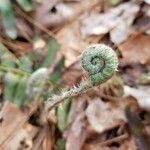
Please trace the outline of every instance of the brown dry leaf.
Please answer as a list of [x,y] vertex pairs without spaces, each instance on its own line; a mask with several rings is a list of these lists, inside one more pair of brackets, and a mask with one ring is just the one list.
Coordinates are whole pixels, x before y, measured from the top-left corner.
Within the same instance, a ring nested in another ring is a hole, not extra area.
[[42,1],[37,5],[36,10],[36,19],[40,24],[45,26],[48,27],[54,27],[59,26],[65,23],[66,19],[74,14],[73,13],[73,12],[71,8],[58,0],[44,0]]
[[29,117],[36,109],[37,105],[33,104],[35,105],[29,105],[32,106],[27,109],[29,110],[22,111],[14,104],[13,104],[9,102],[5,102],[5,103],[0,113],[1,122],[0,129],[0,148],[1,150],[3,145],[5,147],[7,144],[12,138],[13,137],[17,134],[19,130],[29,118]]
[[65,133],[66,141],[66,150],[80,150],[86,139],[88,133],[87,122],[85,117],[84,108],[86,106],[84,106],[86,102],[86,100],[82,98],[83,99],[78,98],[78,100],[73,101],[73,104],[72,102],[70,113],[69,111],[68,124],[71,126],[68,126],[68,128]]
[[18,149],[27,150],[31,150],[33,146],[33,139],[37,133],[38,132],[38,128],[29,124],[25,124],[27,125],[23,125],[25,126],[19,130],[18,131],[14,136],[7,144],[5,148],[2,149],[4,150],[20,150]]
[[[107,33],[110,31],[110,35],[111,39],[114,43],[120,43],[127,39],[127,38],[129,35],[128,30],[135,18],[138,11],[139,11],[139,6],[135,3],[130,2],[126,3],[123,3],[116,7],[111,9],[103,14],[99,14],[99,13],[86,16],[86,18],[82,21],[82,25],[81,30],[83,36],[94,35],[106,34]],[[127,9],[131,7],[133,8],[131,9]]]
[[117,104],[108,102],[106,103],[97,98],[91,100],[87,107],[87,100],[90,100],[90,98],[86,96],[81,96],[76,98],[76,100],[72,102],[71,108],[68,119],[69,127],[66,131],[66,135],[65,136],[67,140],[66,141],[66,149],[69,150],[80,150],[88,136],[92,133],[101,133],[109,129],[111,129],[118,126],[123,124],[126,120],[124,113],[124,108],[128,105],[133,101],[127,99],[127,100],[118,101]]
[[125,115],[124,114],[124,110],[125,106],[118,102],[117,104],[108,102],[106,103],[99,99],[96,99],[96,98],[91,101],[90,101],[88,106],[85,112],[88,120],[90,124],[92,129],[97,132],[100,133],[101,133],[107,130],[115,127],[120,125],[124,122],[126,121]]
[[51,136],[52,133],[51,132],[48,124],[45,124],[39,131],[39,132],[34,141],[34,146],[33,144],[32,150],[37,150],[41,148],[44,150],[52,150],[52,141],[53,143],[52,138],[52,134]]
[[76,85],[80,83],[83,76],[83,70],[82,72],[81,67],[79,63],[74,63],[76,64],[71,65],[71,67],[67,68],[66,72],[65,70],[61,77],[61,83],[63,83],[65,85],[70,87]]
[[85,115],[81,115],[81,113],[75,120],[71,126],[71,127],[68,134],[67,139],[66,146],[66,150],[80,150],[85,141],[87,134],[87,127],[85,119]]
[[122,63],[127,64],[137,63],[146,64],[150,65],[150,36],[143,34],[139,34],[139,35],[129,38],[128,39],[128,40],[123,43],[124,44],[119,45],[119,48],[122,54],[123,58],[121,61]]
[[[89,16],[88,14],[85,18],[86,19],[83,19],[81,28],[81,32],[84,38],[85,37],[91,35],[96,35],[105,34],[109,32],[114,26],[115,28],[116,22],[114,22],[114,16],[112,14],[108,13],[109,14],[105,13],[107,14],[93,14]],[[111,17],[112,19],[110,19]],[[111,20],[113,19],[113,21]]]
[[46,135],[44,139],[43,140],[42,148],[43,147],[42,149],[45,150],[52,150],[53,144],[53,140],[54,136],[53,138],[52,133],[50,129],[48,128],[47,127],[46,134]]
[[137,150],[137,149],[134,142],[133,138],[130,138],[122,144],[119,150]]
[[[69,150],[80,150],[88,136],[92,133],[98,133],[98,134],[103,132],[106,130],[111,129],[117,126],[124,124],[125,121],[126,123],[126,117],[125,119],[124,111],[125,107],[131,103],[133,103],[133,100],[127,99],[122,99],[121,101],[117,101],[117,103],[107,102],[108,103],[103,102],[98,98],[93,98],[90,101],[90,97],[85,94],[85,95],[78,97],[76,97],[76,101],[72,101],[72,103],[68,118],[68,128],[65,133],[66,141],[66,149]],[[95,95],[91,96],[94,97],[94,96]],[[89,100],[89,105],[88,103]]]
[[65,57],[66,58],[65,61],[65,65],[66,67],[72,64],[76,61],[77,61],[77,57],[78,57],[82,50],[85,46],[86,45],[83,41],[80,34],[79,28],[80,26],[78,22],[77,22],[73,24],[64,28],[59,32],[58,33],[56,37],[59,42],[61,45],[61,51]]
[[33,45],[31,43],[19,41],[10,41],[3,39],[0,37],[0,41],[4,44],[10,49],[14,51],[15,53],[20,55],[21,54],[28,53],[32,51],[33,51]]
[[124,91],[125,95],[130,95],[136,98],[137,101],[139,106],[143,109],[145,109],[149,111],[150,111],[150,93],[149,95],[150,91],[150,87],[148,86],[141,86],[137,88],[133,88],[128,86],[124,86]]
[[[130,34],[130,27],[132,24],[136,16],[136,15],[140,9],[140,8],[137,4],[133,4],[132,2],[130,3],[122,4],[123,9],[124,7],[124,12],[120,12],[121,15],[118,18],[117,26],[110,31],[110,35],[111,41],[115,43],[116,44],[117,44],[121,43],[127,39]],[[131,7],[133,9],[127,9]],[[120,6],[121,8],[121,5]]]
[[147,66],[143,64],[138,63],[134,64],[136,63],[130,64],[125,64],[122,62],[121,61],[119,71],[121,72],[122,76],[122,78],[125,84],[128,85],[132,86],[135,85],[136,80],[138,80],[144,73],[148,72],[148,66]]
[[135,26],[137,31],[141,30],[145,33],[149,35],[150,35],[150,27],[147,26],[150,26],[150,5],[149,5],[145,3],[144,4],[141,8],[140,12],[140,16],[137,16],[136,21],[135,19],[134,28]]

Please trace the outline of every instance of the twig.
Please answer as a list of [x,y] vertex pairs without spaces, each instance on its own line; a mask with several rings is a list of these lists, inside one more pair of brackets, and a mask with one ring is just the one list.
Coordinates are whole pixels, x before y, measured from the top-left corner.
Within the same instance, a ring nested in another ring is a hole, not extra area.
[[119,142],[118,143],[128,138],[128,134],[124,134],[122,135],[109,140],[99,143],[97,144],[100,146],[109,145],[115,142]]

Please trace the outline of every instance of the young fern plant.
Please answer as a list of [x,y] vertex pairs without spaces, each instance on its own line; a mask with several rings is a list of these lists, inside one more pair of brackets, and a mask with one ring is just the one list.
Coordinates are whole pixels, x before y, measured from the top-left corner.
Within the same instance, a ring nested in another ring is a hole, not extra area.
[[48,99],[45,104],[47,106],[45,106],[47,111],[51,110],[52,108],[66,99],[67,99],[82,93],[83,92],[94,86],[100,85],[101,84],[105,82],[112,77],[115,71],[117,71],[118,64],[118,60],[116,52],[111,48],[105,45],[101,44],[93,44],[85,49],[81,55],[81,64],[83,68],[87,73],[88,76],[84,79],[81,82],[77,87],[73,87],[68,90],[64,90],[59,94],[61,95],[53,95],[50,97]]

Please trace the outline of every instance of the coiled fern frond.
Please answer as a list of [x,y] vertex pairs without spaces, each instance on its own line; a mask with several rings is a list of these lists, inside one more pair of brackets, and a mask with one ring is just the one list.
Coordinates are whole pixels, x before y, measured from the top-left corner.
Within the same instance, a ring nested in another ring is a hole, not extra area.
[[77,95],[96,85],[102,84],[112,77],[114,73],[117,69],[118,65],[118,60],[117,55],[114,50],[107,46],[102,44],[93,44],[85,49],[81,55],[81,63],[83,68],[84,68],[88,75],[88,77],[81,82],[79,86],[71,88],[72,89],[62,91],[60,94],[61,95],[54,95],[47,99],[46,106],[47,110],[49,110],[53,108],[54,106],[58,104],[64,100]]
[[116,54],[114,50],[113,50],[109,47],[105,45],[101,44],[94,44],[96,45],[92,45],[85,49],[82,54],[82,67],[86,70],[93,85],[97,85],[103,83],[112,77],[113,73],[117,70],[118,64],[118,59]]

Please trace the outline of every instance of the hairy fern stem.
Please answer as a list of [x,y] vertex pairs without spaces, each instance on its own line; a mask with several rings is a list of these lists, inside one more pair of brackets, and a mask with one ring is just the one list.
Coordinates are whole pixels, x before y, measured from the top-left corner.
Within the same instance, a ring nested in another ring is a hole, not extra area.
[[82,81],[79,86],[75,86],[69,90],[65,89],[67,90],[61,90],[63,91],[59,94],[61,95],[53,95],[50,97],[48,99],[46,103],[46,110],[50,111],[50,110],[60,103],[66,99],[73,97],[83,92],[84,92],[93,86],[89,80],[82,80]]

